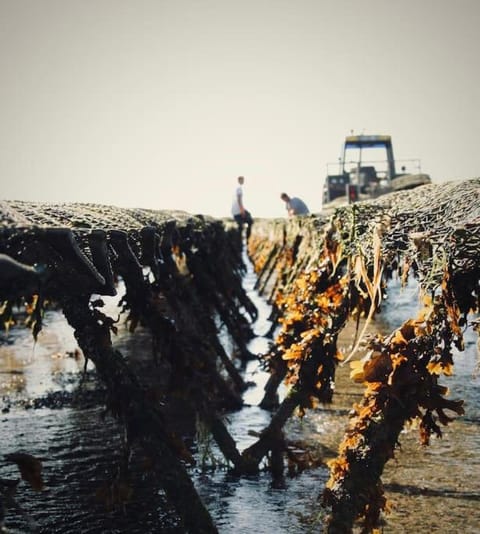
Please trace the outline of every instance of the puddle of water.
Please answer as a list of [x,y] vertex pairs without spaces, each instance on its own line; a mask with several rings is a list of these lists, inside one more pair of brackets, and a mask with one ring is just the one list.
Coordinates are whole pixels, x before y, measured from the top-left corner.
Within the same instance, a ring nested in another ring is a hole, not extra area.
[[318,507],[317,496],[326,480],[326,471],[317,470],[304,473],[298,478],[289,480],[286,489],[280,490],[270,488],[270,477],[264,473],[256,477],[235,479],[226,473],[207,474],[198,480],[197,487],[202,498],[212,514],[221,534],[258,532],[259,533],[300,533],[320,531],[320,515],[321,511]]
[[0,343],[0,392],[1,396],[21,397],[28,398],[42,395],[48,391],[62,388],[71,390],[68,377],[72,375],[78,376],[84,365],[84,358],[78,350],[72,330],[61,313],[56,311],[47,311],[44,318],[44,327],[39,334],[36,343],[27,328],[18,327],[11,329],[8,333],[2,332],[2,339]]

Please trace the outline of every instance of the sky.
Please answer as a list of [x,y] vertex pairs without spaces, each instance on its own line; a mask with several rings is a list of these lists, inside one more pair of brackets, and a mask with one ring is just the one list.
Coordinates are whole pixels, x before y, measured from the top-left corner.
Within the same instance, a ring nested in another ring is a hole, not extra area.
[[328,164],[338,160],[346,134],[391,134],[397,159],[420,158],[422,169],[435,182],[480,177],[480,31],[480,0],[133,0],[0,0],[0,199],[51,202],[89,202],[136,208],[175,209],[221,217],[228,217],[238,175],[245,176],[244,203],[254,217],[286,216],[280,192],[303,198],[313,212],[321,210],[323,184]]

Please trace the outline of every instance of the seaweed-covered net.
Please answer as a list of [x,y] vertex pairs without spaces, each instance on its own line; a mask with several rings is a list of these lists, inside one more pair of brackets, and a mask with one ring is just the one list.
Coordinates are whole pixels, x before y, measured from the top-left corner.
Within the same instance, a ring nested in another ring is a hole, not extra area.
[[387,336],[376,335],[369,341],[367,354],[361,361],[351,361],[352,379],[365,385],[364,397],[354,410],[337,458],[330,464],[331,475],[325,489],[323,503],[331,509],[328,532],[350,532],[357,518],[363,518],[365,531],[373,530],[386,503],[380,479],[385,464],[394,454],[401,430],[407,422],[418,419],[422,444],[428,444],[431,434],[441,435],[441,427],[452,420],[452,414],[463,414],[462,400],[446,400],[447,390],[437,382],[440,376],[451,374],[453,366],[453,347],[463,350],[463,329],[479,324],[471,315],[479,311],[480,286],[480,178],[421,187],[338,208],[328,220],[314,216],[286,221],[261,221],[254,230],[249,249],[256,266],[260,284],[276,308],[280,329],[269,363],[273,373],[286,379],[301,411],[326,401],[333,395],[335,364],[346,357],[336,349],[337,336],[349,317],[365,315],[368,322],[378,311],[392,274],[396,272],[404,283],[412,274],[419,280],[423,305],[419,313]]
[[360,203],[337,210],[333,219],[335,226],[342,229],[343,233],[348,232],[347,238],[342,240],[346,247],[346,254],[355,255],[360,249],[367,260],[373,258],[374,236],[381,232],[381,243],[383,262],[390,266],[401,260],[416,264],[418,268],[419,282],[426,289],[435,289],[440,284],[446,267],[454,269],[456,274],[465,274],[477,271],[480,258],[478,252],[480,248],[480,179],[475,179],[427,186],[384,196],[372,201]]
[[[130,449],[139,446],[152,461],[152,471],[174,507],[186,531],[217,532],[211,518],[195,489],[185,466],[186,447],[169,423],[168,409],[175,409],[180,397],[188,419],[213,427],[224,444],[229,436],[220,414],[221,410],[239,408],[246,384],[221,343],[216,321],[220,320],[232,338],[239,358],[250,358],[246,343],[253,334],[250,324],[257,312],[242,286],[243,265],[240,236],[235,226],[216,219],[179,212],[121,208],[92,204],[52,204],[2,200],[0,207],[0,324],[10,328],[26,316],[35,337],[39,334],[45,306],[57,306],[64,314],[87,361],[92,361],[106,389],[105,403],[107,411],[123,424],[125,432],[124,446],[114,480],[110,481],[117,505],[124,505],[123,496],[116,489],[128,487]],[[121,291],[119,304],[131,334],[140,325],[150,330],[152,338],[152,357],[144,370],[129,361],[113,346],[112,337],[117,331],[116,320],[104,313],[102,295],[114,295]],[[14,454],[6,458],[23,468],[26,461],[35,469],[34,489],[42,489],[41,462],[30,454]],[[0,481],[0,491],[5,490],[4,481]]]
[[183,221],[192,218],[190,214],[180,211],[161,211],[145,209],[133,209],[89,203],[45,203],[21,201],[0,201],[0,226],[17,228],[23,226],[52,227],[60,227],[107,230],[116,228],[127,229],[132,229],[151,224],[162,224],[169,220]]

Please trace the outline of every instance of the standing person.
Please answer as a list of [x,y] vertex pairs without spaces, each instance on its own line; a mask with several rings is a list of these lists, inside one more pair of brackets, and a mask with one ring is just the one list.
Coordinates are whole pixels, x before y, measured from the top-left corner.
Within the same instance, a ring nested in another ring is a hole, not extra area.
[[244,177],[239,175],[238,180],[238,185],[235,191],[232,204],[232,215],[234,219],[237,223],[239,227],[241,233],[243,228],[244,223],[247,227],[246,234],[246,239],[250,238],[251,228],[252,223],[253,225],[253,220],[251,215],[249,211],[245,209],[243,202],[243,191]]
[[291,217],[297,215],[306,215],[310,213],[308,208],[304,201],[297,197],[291,197],[286,193],[282,193],[281,198],[286,204],[286,208],[289,216]]

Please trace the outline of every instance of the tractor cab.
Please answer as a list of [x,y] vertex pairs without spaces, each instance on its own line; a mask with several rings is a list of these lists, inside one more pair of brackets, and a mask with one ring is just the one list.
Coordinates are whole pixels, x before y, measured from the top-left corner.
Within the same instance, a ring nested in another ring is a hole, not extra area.
[[[334,204],[350,203],[369,198],[373,198],[394,190],[413,188],[431,182],[429,176],[420,173],[420,164],[418,160],[408,160],[402,161],[401,173],[397,173],[392,144],[391,135],[352,135],[346,137],[341,156],[337,164],[328,164],[327,169],[327,176],[324,184],[323,203],[326,208],[333,201],[338,201]],[[333,166],[337,166],[337,173],[329,171]],[[407,170],[407,166],[415,168],[414,172]]]

